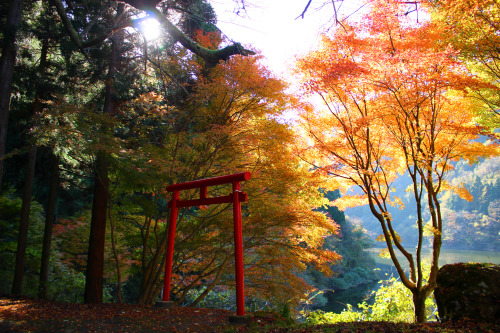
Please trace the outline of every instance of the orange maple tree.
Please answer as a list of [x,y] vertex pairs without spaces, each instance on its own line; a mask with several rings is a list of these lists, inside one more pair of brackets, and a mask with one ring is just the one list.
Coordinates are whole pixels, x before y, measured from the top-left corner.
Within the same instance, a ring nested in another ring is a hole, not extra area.
[[[476,124],[472,111],[474,104],[467,95],[467,88],[481,86],[480,82],[469,75],[464,65],[457,61],[457,53],[451,48],[441,49],[438,43],[444,32],[432,22],[416,22],[404,14],[404,3],[396,0],[386,1],[368,1],[370,11],[359,25],[345,24],[328,36],[324,36],[318,49],[297,62],[298,71],[302,76],[305,91],[310,95],[319,97],[321,108],[305,105],[302,110],[302,135],[306,138],[298,154],[314,165],[314,172],[331,176],[330,187],[343,189],[344,196],[335,202],[340,208],[368,204],[372,213],[380,223],[383,239],[402,282],[412,292],[416,322],[426,322],[425,300],[435,288],[443,230],[439,194],[447,190],[453,190],[466,199],[472,199],[464,187],[453,188],[446,180],[446,173],[453,168],[453,161],[463,158],[470,162],[499,153],[496,145],[475,141],[484,130]],[[397,231],[398,221],[393,221],[390,211],[392,206],[402,208],[403,202],[392,193],[395,179],[403,175],[411,178],[411,189],[416,205],[418,244],[414,253],[403,245]],[[425,277],[422,268],[422,251],[425,235],[431,238],[432,258],[430,274]],[[359,192],[345,196],[347,190],[357,186]],[[403,260],[409,268],[409,274],[405,273]]]
[[[247,170],[252,172],[252,180],[244,184],[244,190],[250,198],[244,206],[243,222],[246,292],[248,298],[268,301],[276,306],[287,304],[293,309],[312,288],[295,274],[310,265],[329,274],[329,266],[341,258],[335,253],[322,248],[324,236],[337,231],[337,226],[320,212],[315,212],[311,209],[322,205],[324,200],[318,190],[320,185],[318,177],[309,174],[307,166],[302,164],[292,153],[293,136],[289,128],[274,118],[289,107],[292,101],[283,91],[285,87],[281,81],[276,79],[254,58],[235,57],[227,63],[219,65],[212,71],[210,79],[199,85],[197,95],[198,110],[205,119],[210,119],[213,125],[209,135],[217,135],[217,142],[226,142],[210,171],[219,174],[228,174]],[[194,219],[193,224],[179,229],[179,238],[184,239],[189,235],[198,247],[182,254],[198,254],[196,264],[200,264],[217,254],[221,268],[214,272],[206,291],[210,291],[216,284],[233,286],[232,212],[224,207],[199,211],[202,219]],[[180,286],[177,290],[181,299],[189,290]],[[199,233],[201,224],[206,232]],[[201,249],[206,249],[206,254],[200,253]]]
[[460,57],[465,61],[470,71],[477,74],[493,85],[474,90],[475,95],[482,103],[483,107],[478,109],[482,123],[494,129],[498,127],[500,120],[500,87],[498,83],[500,76],[500,2],[491,0],[486,1],[482,0],[463,1],[457,0],[422,1],[429,8],[433,19],[437,24],[442,25],[445,33],[441,41],[443,45],[451,44],[455,48],[461,51]]
[[[139,303],[153,303],[162,287],[167,239],[166,229],[168,212],[160,203],[165,201],[165,187],[170,184],[245,171],[252,172],[252,179],[242,185],[249,198],[243,206],[243,224],[245,275],[247,300],[278,307],[286,305],[293,309],[313,288],[297,276],[298,272],[312,266],[327,274],[331,273],[330,265],[341,259],[339,255],[322,247],[325,236],[337,232],[337,225],[322,213],[312,210],[326,203],[320,190],[320,176],[308,173],[308,166],[292,153],[293,133],[288,126],[278,121],[278,116],[294,104],[294,99],[285,93],[286,86],[259,63],[259,58],[234,56],[229,61],[219,64],[208,72],[194,62],[190,64],[192,72],[204,71],[205,75],[198,76],[181,108],[173,106],[163,107],[158,95],[146,95],[122,107],[122,111],[138,123],[129,134],[133,138],[130,150],[125,148],[123,158],[133,159],[133,163],[127,163],[117,176],[121,181],[120,207],[115,205],[115,220],[123,219],[120,223],[134,227],[141,238],[137,258],[141,262],[142,280]],[[234,286],[233,216],[227,204],[193,209],[181,209],[176,234],[172,280],[171,298],[180,304],[196,305],[214,289]],[[227,195],[228,187],[209,188],[209,196]],[[160,126],[152,128],[142,125],[137,113],[145,115],[144,123],[157,119]],[[200,195],[195,191],[186,191],[181,199]],[[125,203],[126,199],[136,203],[135,207]],[[196,298],[192,299],[194,289],[199,291]],[[141,188],[143,194],[138,198],[137,188]],[[142,177],[132,176],[136,171]]]
[[[245,276],[246,301],[275,308],[287,305],[292,309],[314,289],[296,274],[309,266],[330,275],[330,266],[341,259],[339,255],[322,247],[326,235],[337,233],[337,224],[322,213],[314,210],[327,202],[319,190],[322,179],[321,175],[309,173],[308,166],[293,154],[294,135],[291,128],[277,120],[280,114],[293,106],[294,99],[285,93],[286,86],[259,63],[260,58],[235,56],[227,62],[221,63],[208,72],[194,61],[187,64],[190,73],[196,73],[197,79],[187,90],[185,99],[176,105],[168,105],[167,96],[157,93],[149,93],[119,105],[115,119],[110,124],[119,135],[110,136],[103,147],[115,158],[110,176],[111,192],[110,219],[115,230],[116,251],[106,252],[106,277],[121,280],[113,270],[120,268],[122,281],[135,272],[142,276],[138,302],[142,304],[152,304],[162,289],[167,241],[168,209],[165,202],[171,199],[164,189],[170,184],[246,171],[252,172],[252,180],[241,184],[250,199],[243,204],[243,224]],[[234,249],[232,209],[227,204],[193,209],[181,209],[177,226],[171,296],[179,304],[196,306],[213,290],[234,289]],[[84,253],[86,239],[73,231],[88,228],[88,219],[83,218],[57,225],[58,239],[64,241],[65,262],[78,270],[87,257],[72,255],[70,247]],[[77,154],[85,154],[94,147],[85,126],[86,121],[77,131],[72,127],[57,126],[59,137],[80,148]],[[49,117],[74,120],[74,111],[64,112],[62,103]],[[228,195],[230,188],[222,186],[209,189],[209,196]],[[164,77],[164,84],[183,90],[169,77]],[[181,199],[199,196],[196,191],[186,191]]]

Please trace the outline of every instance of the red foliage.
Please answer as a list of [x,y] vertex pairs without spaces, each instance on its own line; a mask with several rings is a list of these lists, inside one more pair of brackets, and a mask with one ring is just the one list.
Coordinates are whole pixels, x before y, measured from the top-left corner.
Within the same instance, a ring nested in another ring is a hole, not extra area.
[[194,40],[204,47],[208,48],[209,49],[216,50],[219,46],[222,40],[219,32],[205,32],[202,30],[198,30],[194,33],[196,34]]

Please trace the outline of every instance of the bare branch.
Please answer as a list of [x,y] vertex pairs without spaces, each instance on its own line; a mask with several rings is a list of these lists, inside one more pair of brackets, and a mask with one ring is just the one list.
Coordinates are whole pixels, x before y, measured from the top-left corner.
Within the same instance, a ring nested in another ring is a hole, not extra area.
[[312,1],[313,0],[309,0],[304,10],[303,11],[296,19],[300,18],[304,19],[305,14],[307,11]]

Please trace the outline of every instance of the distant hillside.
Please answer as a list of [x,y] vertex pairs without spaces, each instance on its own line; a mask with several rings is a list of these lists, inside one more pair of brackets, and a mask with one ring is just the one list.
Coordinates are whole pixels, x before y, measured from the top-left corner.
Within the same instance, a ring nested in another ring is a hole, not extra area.
[[[463,184],[473,196],[472,202],[461,199],[456,194],[448,192],[441,197],[442,214],[444,223],[444,237],[443,248],[470,250],[489,250],[500,251],[500,156],[481,161],[471,166],[464,162],[458,162],[455,166],[455,170],[450,173],[447,180],[454,185]],[[403,242],[412,246],[417,244],[415,205],[412,199],[412,192],[406,191],[410,184],[408,177],[404,176],[397,180],[395,194],[401,198],[406,208],[402,210],[395,208],[390,212]],[[368,206],[346,209],[345,214],[349,218],[362,224],[373,240],[381,233],[379,222],[373,217]],[[376,242],[376,245],[384,246],[384,244]]]

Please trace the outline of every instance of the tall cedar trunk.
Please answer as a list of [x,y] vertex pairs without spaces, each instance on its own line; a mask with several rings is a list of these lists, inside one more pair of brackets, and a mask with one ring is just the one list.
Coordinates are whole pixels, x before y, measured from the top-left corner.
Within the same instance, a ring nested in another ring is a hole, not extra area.
[[88,254],[84,300],[85,303],[102,303],[103,281],[104,252],[106,228],[106,221],[107,201],[109,189],[108,170],[108,161],[105,152],[98,152],[96,157],[95,168],[94,193]]
[[112,246],[113,257],[115,261],[116,270],[118,287],[117,288],[117,296],[119,304],[123,303],[122,292],[122,288],[121,271],[119,257],[118,252],[116,246],[115,227],[111,214],[111,198],[108,198],[109,202],[109,208],[108,212],[110,227],[111,244]]
[[28,163],[26,169],[25,183],[24,185],[22,207],[17,246],[14,277],[12,288],[12,295],[21,295],[22,291],[24,275],[25,257],[27,245],[29,221],[31,199],[32,193],[34,174],[37,146],[32,146],[28,158]]
[[[102,303],[103,289],[103,280],[104,252],[106,228],[106,222],[107,202],[109,194],[109,181],[108,177],[109,165],[109,157],[107,153],[99,150],[96,154],[95,167],[94,194],[89,242],[84,301],[86,303]],[[118,47],[117,34],[112,39],[112,44],[105,90],[104,114],[109,116],[113,114],[114,105],[113,100],[113,96],[114,92],[113,85],[114,78],[116,71],[118,55]],[[107,133],[108,127],[103,125],[101,130]]]
[[[13,294],[21,294],[24,275],[24,267],[28,233],[31,202],[35,169],[37,145],[32,145],[28,158],[28,162],[26,170],[25,179],[23,199],[21,211],[21,216],[18,240],[18,246],[16,256],[15,272],[12,290]],[[48,40],[42,40],[42,46],[40,60],[40,64],[38,70],[43,79],[47,64],[48,44]],[[36,93],[33,106],[33,115],[40,113],[42,108],[41,96],[42,92],[40,86],[40,82],[37,82],[36,87]]]
[[47,206],[43,242],[41,263],[39,283],[39,292],[38,297],[45,299],[47,298],[48,277],[49,269],[50,255],[52,236],[52,232],[53,222],[55,221],[55,217],[57,193],[57,189],[59,185],[59,163],[58,158],[54,155],[53,157],[48,201]]
[[0,190],[2,186],[2,180],[4,160],[6,144],[8,119],[9,113],[11,90],[13,73],[16,56],[16,36],[20,21],[22,10],[22,4],[23,0],[11,0],[4,33],[4,38],[2,47],[3,51],[0,61]]

